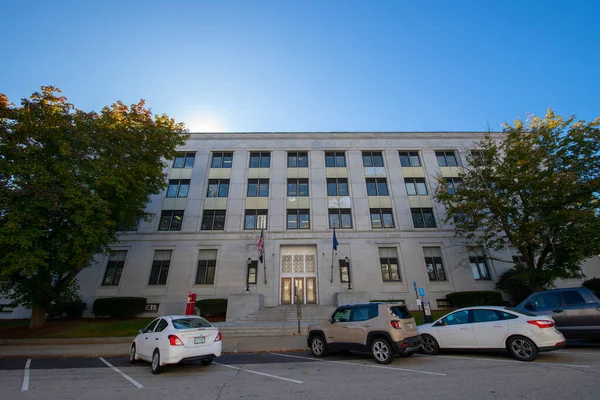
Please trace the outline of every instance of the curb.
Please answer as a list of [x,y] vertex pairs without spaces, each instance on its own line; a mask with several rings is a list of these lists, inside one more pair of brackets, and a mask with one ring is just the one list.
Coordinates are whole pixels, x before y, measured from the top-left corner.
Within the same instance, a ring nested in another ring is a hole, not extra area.
[[89,338],[54,338],[22,339],[0,339],[0,346],[39,345],[66,345],[89,344],[110,344],[129,343],[135,338],[134,337],[111,337]]

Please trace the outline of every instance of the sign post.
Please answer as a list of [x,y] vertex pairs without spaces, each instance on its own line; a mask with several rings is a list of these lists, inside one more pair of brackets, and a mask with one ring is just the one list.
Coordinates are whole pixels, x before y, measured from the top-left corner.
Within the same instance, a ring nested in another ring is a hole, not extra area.
[[[425,294],[425,292],[424,288],[418,288],[418,296],[422,298],[424,298]],[[420,308],[423,313],[425,320],[425,302],[420,299],[418,300],[421,300],[419,305],[423,304],[422,305],[422,308]]]

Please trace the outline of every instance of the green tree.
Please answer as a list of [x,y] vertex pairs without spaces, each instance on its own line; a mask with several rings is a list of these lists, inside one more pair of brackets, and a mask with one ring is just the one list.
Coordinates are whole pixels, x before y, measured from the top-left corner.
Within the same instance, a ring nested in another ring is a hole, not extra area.
[[121,102],[103,108],[100,113],[77,110],[55,87],[42,87],[42,91],[22,100],[20,107],[8,102],[8,98],[0,93],[0,293],[32,309],[31,328],[43,326],[48,306],[65,291],[71,290],[76,275],[89,264],[94,254],[108,251],[108,245],[118,241],[119,228],[132,225],[140,218],[150,220],[144,211],[151,195],[159,193],[165,186],[164,160],[176,156],[175,148],[185,143],[187,132],[184,126],[166,115],[154,115],[143,100],[128,107]]
[[511,125],[505,124],[502,133],[488,133],[480,143],[478,151],[471,151],[467,157],[469,166],[461,167],[462,183],[454,194],[448,191],[443,178],[439,179],[435,197],[445,207],[447,214],[446,222],[453,220],[456,226],[455,236],[463,238],[468,246],[480,247],[499,251],[509,246],[518,249],[524,259],[525,275],[532,291],[538,291],[557,278],[581,277],[580,263],[584,260],[600,253],[599,191],[600,187],[600,118],[588,123],[555,115],[550,108],[544,118],[536,117],[524,122],[518,119]]

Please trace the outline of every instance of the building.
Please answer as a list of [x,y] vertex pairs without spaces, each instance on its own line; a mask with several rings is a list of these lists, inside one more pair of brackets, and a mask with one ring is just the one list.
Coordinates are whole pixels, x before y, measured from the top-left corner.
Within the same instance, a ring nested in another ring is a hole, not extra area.
[[[472,132],[371,133],[254,133],[192,134],[177,159],[170,162],[166,171],[169,181],[168,189],[152,198],[147,211],[157,216],[149,223],[141,221],[136,231],[124,232],[112,255],[99,255],[92,266],[78,274],[81,291],[90,309],[95,298],[113,296],[142,296],[148,299],[148,313],[183,313],[189,291],[200,298],[229,298],[228,319],[237,319],[255,311],[260,307],[294,303],[332,305],[357,301],[390,300],[405,301],[412,310],[418,307],[414,285],[425,290],[424,300],[436,308],[447,307],[445,296],[449,292],[471,290],[494,290],[496,279],[513,265],[490,259],[490,254],[479,248],[469,252],[454,235],[453,225],[444,223],[445,211],[432,197],[438,176],[444,176],[450,189],[460,183],[459,166],[466,164],[466,154],[484,135]],[[596,258],[585,263],[583,269],[588,277],[600,276],[600,261]],[[493,256],[506,261],[518,258],[518,252],[508,249]],[[261,229],[264,233],[263,263],[259,262],[258,246]],[[580,286],[581,279],[557,284]],[[337,251],[333,251],[334,225],[337,242]]]

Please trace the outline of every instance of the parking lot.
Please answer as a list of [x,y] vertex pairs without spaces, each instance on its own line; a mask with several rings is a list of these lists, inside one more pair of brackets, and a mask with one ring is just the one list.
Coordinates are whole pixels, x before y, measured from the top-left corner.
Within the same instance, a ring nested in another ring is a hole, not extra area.
[[447,353],[432,357],[417,354],[410,358],[397,358],[389,365],[378,365],[367,355],[352,353],[337,353],[322,359],[316,359],[307,352],[287,353],[233,354],[220,356],[211,367],[194,364],[169,366],[159,375],[152,375],[148,364],[142,362],[131,366],[125,357],[40,359],[0,359],[0,384],[3,390],[3,398],[86,399],[149,399],[172,398],[230,399],[337,398],[354,399],[377,398],[384,399],[411,396],[415,399],[510,399],[597,398],[600,391],[600,347],[579,347],[541,354],[534,363],[517,362],[506,355],[495,354]]

